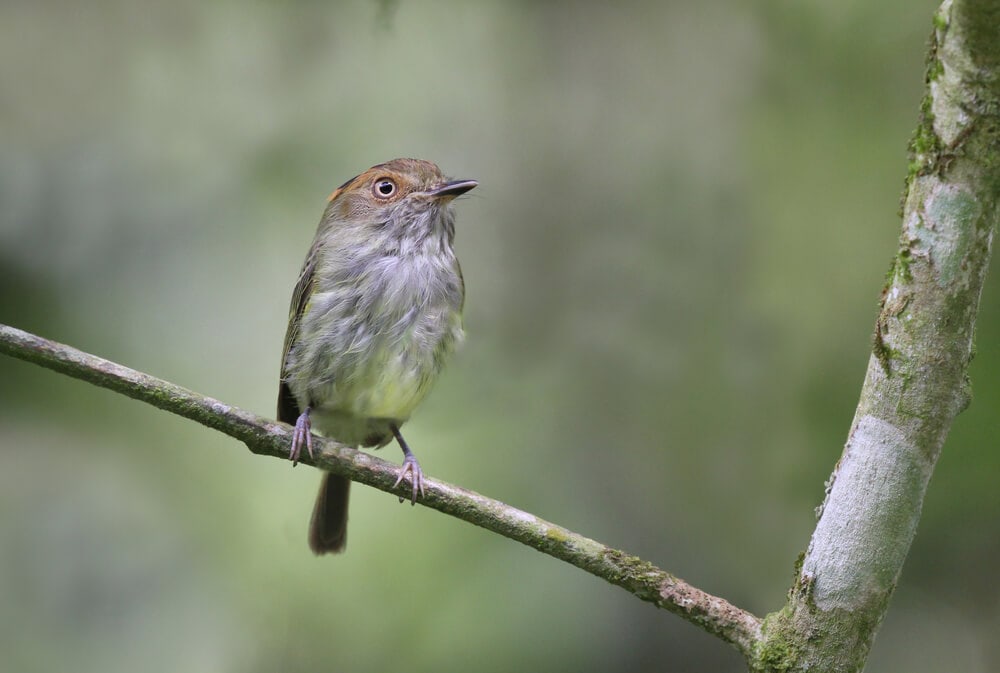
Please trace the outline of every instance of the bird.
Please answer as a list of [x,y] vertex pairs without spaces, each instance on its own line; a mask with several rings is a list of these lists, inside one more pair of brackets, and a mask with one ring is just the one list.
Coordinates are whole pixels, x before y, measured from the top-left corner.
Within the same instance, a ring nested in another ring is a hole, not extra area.
[[[424,492],[422,468],[399,430],[427,394],[447,360],[463,340],[464,279],[454,250],[455,224],[452,201],[479,185],[475,179],[447,179],[433,162],[400,157],[375,166],[345,182],[331,194],[293,291],[282,357],[277,406],[278,420],[295,425],[289,457],[296,464],[304,447],[312,457],[312,430],[349,446],[380,448],[395,439],[404,454],[395,487],[409,477],[411,504]],[[316,555],[340,552],[345,549],[350,479],[328,472],[323,477],[309,526],[309,546]]]

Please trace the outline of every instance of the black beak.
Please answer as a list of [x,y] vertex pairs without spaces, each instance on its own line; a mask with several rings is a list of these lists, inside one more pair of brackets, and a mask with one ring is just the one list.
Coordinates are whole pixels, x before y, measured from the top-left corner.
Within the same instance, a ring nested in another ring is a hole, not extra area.
[[453,198],[463,194],[476,187],[479,183],[475,180],[453,180],[445,183],[429,191],[428,194],[434,197],[449,197]]

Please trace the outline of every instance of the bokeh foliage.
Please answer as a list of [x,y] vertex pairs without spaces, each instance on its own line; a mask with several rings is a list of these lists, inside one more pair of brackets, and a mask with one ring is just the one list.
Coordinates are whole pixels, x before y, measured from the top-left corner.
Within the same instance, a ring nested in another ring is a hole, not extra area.
[[[849,426],[866,366],[879,289],[896,244],[906,142],[916,124],[932,2],[592,3],[558,2],[142,3],[4,2],[0,14],[0,319],[258,412],[272,413],[290,290],[329,191],[353,174],[396,155],[424,157],[482,185],[459,204],[458,249],[467,281],[467,343],[406,433],[428,473],[483,492],[635,553],[761,615],[780,606]],[[368,489],[355,488],[347,554],[315,560],[304,543],[317,474],[253,456],[223,436],[87,385],[6,358],[0,361],[0,650],[16,670],[272,671],[507,670],[743,670],[739,656],[693,627],[530,550]],[[1000,403],[1000,280],[986,287],[972,373],[976,401],[955,425],[930,490],[920,531],[871,661],[870,670],[997,670],[1000,592],[988,578],[1000,553],[997,408]]]

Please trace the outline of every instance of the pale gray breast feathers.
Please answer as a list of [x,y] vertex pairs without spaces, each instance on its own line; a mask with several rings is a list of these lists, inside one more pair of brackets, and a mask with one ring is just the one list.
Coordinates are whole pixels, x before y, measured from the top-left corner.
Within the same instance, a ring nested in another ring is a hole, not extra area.
[[370,417],[375,416],[405,420],[427,392],[440,367],[462,338],[461,310],[464,293],[459,265],[448,242],[399,255],[369,248],[364,256],[355,256],[349,261],[335,254],[321,255],[315,270],[314,291],[302,316],[297,338],[288,355],[285,378],[299,402],[323,410]]

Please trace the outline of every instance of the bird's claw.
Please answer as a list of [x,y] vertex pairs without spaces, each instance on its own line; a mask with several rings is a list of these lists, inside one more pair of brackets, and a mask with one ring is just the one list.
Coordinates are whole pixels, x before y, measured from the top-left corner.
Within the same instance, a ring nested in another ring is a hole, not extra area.
[[311,423],[308,409],[298,417],[295,426],[289,455],[294,467],[298,462],[303,444],[304,444],[310,457],[314,458],[312,443]]
[[[412,484],[412,488],[411,505],[415,505],[418,495],[424,496],[425,494],[422,469],[414,456],[408,455],[404,459],[397,479],[393,486],[394,489],[400,485],[407,473],[410,473],[410,477]],[[405,501],[405,497],[400,497],[400,503]]]

